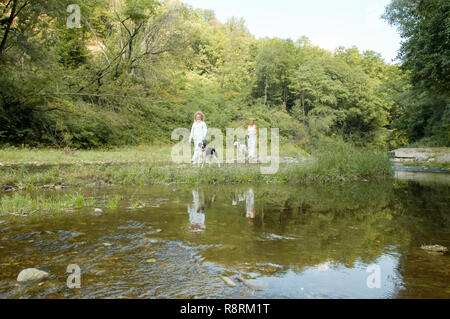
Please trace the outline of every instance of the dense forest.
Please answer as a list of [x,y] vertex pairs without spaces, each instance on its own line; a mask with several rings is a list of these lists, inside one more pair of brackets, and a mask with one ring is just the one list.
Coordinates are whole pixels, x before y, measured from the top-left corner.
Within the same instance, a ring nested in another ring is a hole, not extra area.
[[[278,127],[284,141],[298,144],[307,143],[323,136],[339,136],[358,145],[376,148],[393,148],[408,145],[450,146],[449,78],[450,72],[450,2],[443,0],[392,0],[382,19],[397,27],[403,40],[397,64],[386,63],[376,51],[360,52],[357,47],[347,48],[341,47],[332,52],[316,46],[305,36],[295,40],[274,38],[256,39],[246,27],[244,19],[232,18],[225,23],[218,22],[213,11],[193,8],[177,0],[0,0],[0,145],[14,145],[89,148],[169,142],[172,130],[178,127],[190,127],[195,110],[202,110],[210,127],[220,128],[245,126],[249,117],[256,117],[259,127]],[[81,9],[80,27],[68,28],[68,22],[77,22],[68,8],[69,4],[78,4]]]

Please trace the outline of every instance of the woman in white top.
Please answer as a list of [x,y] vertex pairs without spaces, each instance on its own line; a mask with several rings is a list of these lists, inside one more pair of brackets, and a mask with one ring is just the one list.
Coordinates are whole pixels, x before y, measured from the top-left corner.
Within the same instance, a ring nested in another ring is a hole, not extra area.
[[200,143],[206,142],[207,131],[207,127],[205,122],[204,121],[204,114],[200,111],[199,111],[195,113],[194,118],[194,122],[191,131],[189,139],[189,144],[193,139],[194,141],[194,155],[191,161],[195,164],[197,160],[201,155],[201,150],[199,146]]
[[248,136],[248,152],[249,162],[253,162],[257,161],[257,149],[256,151],[257,145],[257,135],[258,129],[256,125],[255,124],[255,120],[256,119],[252,118],[250,120],[250,124],[247,129],[246,135]]

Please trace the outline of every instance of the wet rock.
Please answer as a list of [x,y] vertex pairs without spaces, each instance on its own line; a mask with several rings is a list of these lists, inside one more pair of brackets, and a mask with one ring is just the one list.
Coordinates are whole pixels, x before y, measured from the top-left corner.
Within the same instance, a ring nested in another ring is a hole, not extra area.
[[112,246],[112,244],[110,243],[103,243],[103,246],[108,247]]
[[103,213],[103,210],[99,208],[95,208],[94,213]]
[[428,161],[429,159],[429,157],[424,155],[417,155],[419,156],[415,157],[415,161],[422,162]]
[[39,270],[35,268],[29,268],[21,271],[18,276],[17,279],[18,282],[23,282],[30,281],[41,280],[48,277],[49,275],[47,272]]
[[450,161],[450,153],[446,153],[448,154],[445,154],[439,157],[436,161],[439,163],[449,163]]
[[71,236],[72,238],[76,238],[84,235],[84,233],[76,232],[71,232]]
[[160,229],[157,229],[156,232],[158,233],[160,233],[164,230]]
[[224,276],[220,276],[220,277],[228,286],[232,287],[236,287],[237,285],[231,278]]
[[268,286],[267,284],[263,283],[257,283],[251,282],[242,278],[238,277],[237,279],[241,282],[246,286],[251,289],[256,290],[262,290],[267,288]]
[[271,233],[269,234],[264,234],[260,240],[291,240],[296,239],[293,237],[283,236]]
[[424,245],[420,247],[422,248],[421,249],[428,251],[436,252],[440,252],[443,253],[448,252],[448,249],[446,247],[439,245]]

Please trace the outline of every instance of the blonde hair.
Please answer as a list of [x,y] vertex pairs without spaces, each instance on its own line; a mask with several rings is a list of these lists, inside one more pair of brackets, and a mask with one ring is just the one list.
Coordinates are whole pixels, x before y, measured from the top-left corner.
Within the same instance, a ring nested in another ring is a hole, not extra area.
[[203,113],[204,112],[198,111],[194,114],[194,121],[196,121],[196,119],[197,115],[198,115],[200,114],[202,118],[202,121],[206,120],[205,119],[205,117]]

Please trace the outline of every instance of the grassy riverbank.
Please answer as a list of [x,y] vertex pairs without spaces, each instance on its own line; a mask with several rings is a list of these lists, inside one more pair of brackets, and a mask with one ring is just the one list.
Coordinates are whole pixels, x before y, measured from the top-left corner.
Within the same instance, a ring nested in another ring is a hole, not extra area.
[[219,168],[214,165],[200,169],[187,164],[175,164],[170,162],[170,147],[142,147],[129,150],[103,151],[78,151],[72,154],[54,150],[35,151],[29,150],[4,150],[0,152],[0,160],[5,164],[17,164],[12,166],[3,166],[0,172],[0,184],[4,189],[26,189],[40,187],[51,188],[60,186],[113,185],[134,185],[180,183],[310,183],[338,182],[373,178],[391,175],[391,168],[388,156],[384,152],[357,148],[345,143],[334,140],[324,140],[311,152],[311,156],[306,157],[306,152],[293,146],[287,146],[280,151],[281,156],[291,156],[305,160],[291,164],[281,163],[278,172],[272,175],[262,175],[259,165],[239,164],[227,164]]
[[[359,180],[367,180],[386,177],[393,173],[387,153],[379,151],[357,148],[337,140],[324,140],[316,145],[311,151],[311,156],[305,157],[306,152],[293,146],[286,147],[280,152],[282,156],[291,156],[303,159],[296,163],[280,163],[277,174],[267,175],[261,174],[260,165],[240,164],[226,164],[219,168],[215,165],[206,166],[202,169],[193,167],[189,164],[174,164],[169,161],[170,147],[133,149],[128,151],[88,151],[78,152],[73,155],[54,150],[35,151],[3,150],[2,156],[8,152],[14,155],[15,165],[0,167],[0,186],[4,193],[0,198],[0,215],[12,214],[27,215],[36,212],[58,212],[93,206],[90,202],[76,192],[67,195],[49,196],[41,191],[45,189],[56,192],[65,187],[91,187],[119,185],[124,186],[139,186],[155,184],[225,184],[248,183],[296,183],[301,184],[324,183],[340,183]],[[117,205],[118,198],[113,198],[107,207],[113,207]],[[31,195],[20,190],[41,190]],[[40,165],[28,164],[33,157]],[[72,163],[69,156],[74,156],[78,161]]]

